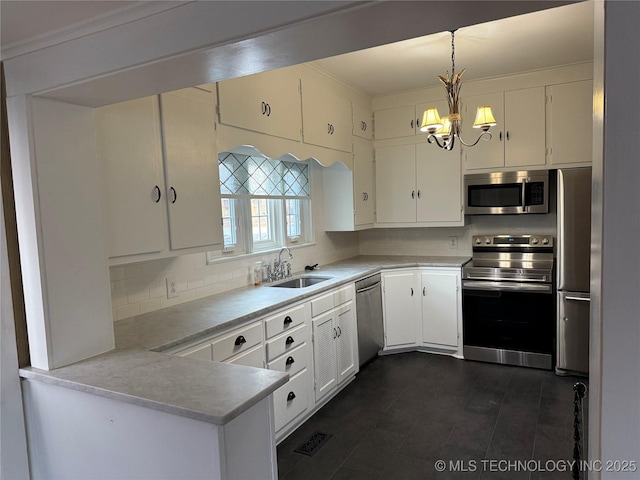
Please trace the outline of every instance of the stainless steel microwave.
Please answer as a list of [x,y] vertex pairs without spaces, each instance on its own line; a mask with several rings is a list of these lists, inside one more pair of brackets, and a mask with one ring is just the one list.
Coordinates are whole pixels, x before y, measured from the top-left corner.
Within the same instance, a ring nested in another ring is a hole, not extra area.
[[538,171],[525,171],[488,173],[464,175],[465,214],[520,214],[549,213],[549,170],[540,170]]

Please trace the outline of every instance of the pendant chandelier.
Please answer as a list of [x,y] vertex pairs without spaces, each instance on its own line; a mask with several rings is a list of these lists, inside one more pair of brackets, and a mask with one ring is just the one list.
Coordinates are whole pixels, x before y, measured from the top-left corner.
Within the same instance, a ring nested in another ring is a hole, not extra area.
[[428,143],[436,143],[441,149],[452,150],[457,137],[464,146],[471,147],[476,146],[481,139],[490,140],[492,135],[489,131],[490,127],[497,124],[491,110],[491,106],[485,105],[477,107],[476,117],[473,127],[482,130],[478,138],[472,143],[466,143],[461,137],[460,93],[462,76],[466,69],[462,70],[459,74],[455,74],[455,46],[454,39],[455,29],[451,33],[451,59],[452,63],[451,74],[447,71],[445,77],[438,75],[439,80],[444,84],[446,90],[449,109],[449,114],[440,118],[437,108],[427,108],[424,112],[421,124],[420,131],[428,133],[427,139]]

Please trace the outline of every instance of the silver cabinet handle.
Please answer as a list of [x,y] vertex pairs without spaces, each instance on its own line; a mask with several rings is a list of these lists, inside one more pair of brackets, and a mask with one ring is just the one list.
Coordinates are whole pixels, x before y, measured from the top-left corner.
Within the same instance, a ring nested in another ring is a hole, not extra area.
[[590,298],[586,297],[580,297],[568,296],[564,298],[567,300],[577,301],[590,302]]

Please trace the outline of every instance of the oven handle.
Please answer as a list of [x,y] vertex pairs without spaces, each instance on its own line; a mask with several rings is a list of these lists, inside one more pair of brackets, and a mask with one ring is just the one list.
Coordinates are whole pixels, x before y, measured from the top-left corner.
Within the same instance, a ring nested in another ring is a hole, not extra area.
[[477,281],[465,281],[462,286],[464,290],[498,291],[505,291],[522,292],[537,293],[552,294],[552,286],[548,284],[543,285],[531,283],[511,282],[478,281]]

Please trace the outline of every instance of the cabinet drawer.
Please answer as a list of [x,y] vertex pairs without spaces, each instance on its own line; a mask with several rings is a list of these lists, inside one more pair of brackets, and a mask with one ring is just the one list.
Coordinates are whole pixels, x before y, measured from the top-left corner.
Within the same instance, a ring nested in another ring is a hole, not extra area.
[[210,341],[205,344],[200,344],[185,350],[176,353],[176,355],[188,358],[193,358],[207,360],[212,361],[212,353]]
[[290,379],[288,383],[284,385],[274,392],[274,401],[275,431],[279,430],[307,409],[309,405],[309,395],[310,385],[309,370],[305,369],[297,375]]
[[266,337],[267,339],[286,331],[293,329],[295,326],[299,325],[305,321],[305,305],[300,305],[296,307],[278,314],[270,318],[265,321]]
[[308,352],[309,348],[307,343],[305,343],[295,348],[286,354],[273,361],[268,364],[268,368],[272,370],[282,371],[283,372],[288,373],[292,376],[296,374],[308,366]]
[[248,350],[262,341],[262,323],[260,322],[239,329],[212,342],[213,361],[223,361],[234,355]]
[[235,356],[227,360],[226,363],[236,365],[241,365],[254,367],[259,368],[264,368],[264,345],[258,345],[250,350]]
[[354,288],[353,284],[348,286],[338,290],[333,293],[335,308],[354,299]]
[[273,361],[279,356],[285,353],[293,350],[307,341],[308,334],[306,325],[303,324],[288,332],[286,332],[271,340],[267,341],[267,362]]
[[311,301],[311,313],[312,317],[317,316],[334,308],[334,296],[333,292]]

